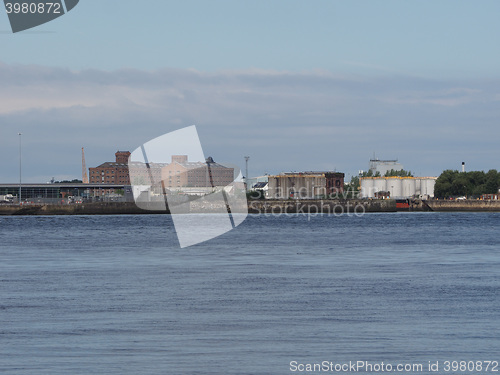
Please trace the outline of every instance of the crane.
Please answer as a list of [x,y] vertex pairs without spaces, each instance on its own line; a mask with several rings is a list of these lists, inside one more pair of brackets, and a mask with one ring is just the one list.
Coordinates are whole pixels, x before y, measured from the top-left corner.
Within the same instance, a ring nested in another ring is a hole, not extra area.
[[88,184],[89,182],[88,176],[87,173],[85,158],[84,149],[82,146],[82,181],[84,184]]

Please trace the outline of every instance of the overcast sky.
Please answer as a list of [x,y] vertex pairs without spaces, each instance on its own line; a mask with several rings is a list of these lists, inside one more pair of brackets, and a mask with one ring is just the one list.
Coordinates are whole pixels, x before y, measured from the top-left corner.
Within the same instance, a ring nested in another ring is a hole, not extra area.
[[499,169],[500,69],[499,24],[500,1],[471,1],[304,1],[282,0],[254,1],[80,0],[80,4],[66,15],[38,28],[12,35],[4,9],[0,14],[0,182],[16,182],[19,178],[19,132],[23,133],[23,181],[45,182],[50,179],[81,178],[81,147],[85,147],[88,168],[113,159],[116,150],[131,150],[167,132],[196,124],[206,157],[210,155],[218,162],[230,162],[244,166],[244,155],[250,155],[250,175],[306,170],[338,170],[350,176],[367,167],[370,157],[395,159],[418,175],[439,175],[443,169],[459,169],[463,160],[469,170]]

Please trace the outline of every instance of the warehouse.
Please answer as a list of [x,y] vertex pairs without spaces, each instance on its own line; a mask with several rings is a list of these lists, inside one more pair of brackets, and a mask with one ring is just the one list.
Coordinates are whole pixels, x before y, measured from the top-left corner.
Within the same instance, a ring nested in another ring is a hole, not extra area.
[[343,192],[344,182],[344,173],[332,172],[292,172],[268,177],[268,197],[272,199],[312,199],[319,198],[336,197]]

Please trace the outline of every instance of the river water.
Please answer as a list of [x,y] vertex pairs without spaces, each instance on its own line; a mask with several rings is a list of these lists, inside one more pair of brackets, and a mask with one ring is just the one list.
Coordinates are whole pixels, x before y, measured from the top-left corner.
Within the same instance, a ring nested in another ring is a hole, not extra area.
[[[422,371],[408,371],[400,373],[429,373],[428,364],[438,362],[439,374],[446,373],[445,361],[500,361],[500,257],[499,234],[500,214],[496,213],[392,213],[333,216],[250,216],[236,229],[210,241],[184,249],[179,248],[171,218],[167,215],[0,217],[0,374],[272,374],[317,373],[327,371],[306,372],[307,366],[325,362],[337,364],[363,360],[372,365],[422,364]],[[485,373],[476,368],[458,373]],[[375,369],[361,368],[361,372],[376,373]]]

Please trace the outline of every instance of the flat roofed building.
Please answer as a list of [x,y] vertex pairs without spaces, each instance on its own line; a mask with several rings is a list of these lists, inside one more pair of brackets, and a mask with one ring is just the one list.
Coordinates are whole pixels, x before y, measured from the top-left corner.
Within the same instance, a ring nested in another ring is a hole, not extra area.
[[283,174],[268,177],[268,197],[272,199],[286,199],[291,198],[300,199],[335,198],[343,192],[345,174],[337,172],[302,172],[294,173],[281,173]]
[[165,187],[171,189],[186,187],[205,187],[226,186],[234,182],[234,168],[227,167],[216,162],[210,157],[207,158],[205,163],[201,162],[189,162],[187,155],[173,155],[171,163],[163,167],[161,171],[161,179]]

